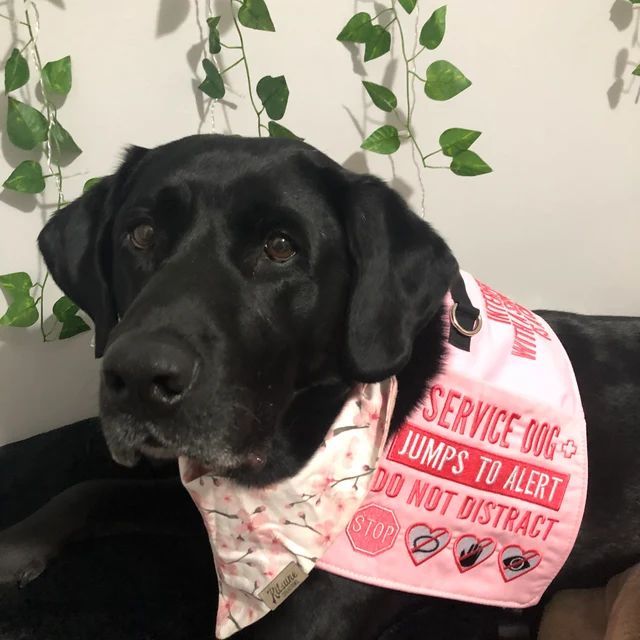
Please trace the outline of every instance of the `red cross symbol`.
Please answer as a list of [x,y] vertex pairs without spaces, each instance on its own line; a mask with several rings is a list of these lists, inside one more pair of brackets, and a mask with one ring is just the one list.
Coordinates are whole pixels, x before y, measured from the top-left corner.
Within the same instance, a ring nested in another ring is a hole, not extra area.
[[561,448],[563,452],[564,458],[570,458],[574,456],[577,451],[577,447],[572,439],[569,439],[565,442],[564,442]]

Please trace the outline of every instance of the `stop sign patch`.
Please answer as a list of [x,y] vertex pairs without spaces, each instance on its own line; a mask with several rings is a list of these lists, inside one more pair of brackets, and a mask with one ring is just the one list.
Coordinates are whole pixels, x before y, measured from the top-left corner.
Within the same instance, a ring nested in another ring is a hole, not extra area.
[[347,535],[354,549],[364,554],[374,556],[390,549],[394,544],[399,532],[400,527],[395,515],[391,509],[374,504],[369,504],[360,508],[352,518],[346,530]]

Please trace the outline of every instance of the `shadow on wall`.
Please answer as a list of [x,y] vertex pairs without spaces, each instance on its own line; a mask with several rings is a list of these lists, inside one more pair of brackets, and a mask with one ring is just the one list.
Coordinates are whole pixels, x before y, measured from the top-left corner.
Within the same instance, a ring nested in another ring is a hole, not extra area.
[[[391,125],[401,128],[407,114],[404,107],[399,105],[395,113],[387,113],[376,108],[372,103],[365,89],[361,85],[361,110],[359,119],[352,110],[343,105],[345,110],[359,137],[363,140],[376,129],[384,125]],[[336,42],[337,45],[346,49],[350,55],[352,68],[354,75],[354,82],[361,82],[367,80],[389,87],[393,86],[398,72],[399,62],[395,49],[392,47],[381,77],[368,75],[366,65],[363,61],[363,45],[347,42]],[[411,184],[397,174],[393,155],[387,157],[390,164],[391,175],[390,186],[408,200],[414,192]],[[362,151],[355,151],[342,164],[348,169],[358,173],[370,173],[367,159],[367,154]],[[372,0],[372,9],[367,10],[372,15],[379,15],[388,5]],[[353,14],[359,11],[357,0],[353,4]],[[417,8],[414,16],[417,25],[419,18],[419,8]],[[336,24],[336,36],[343,25]],[[420,174],[421,168],[416,163],[416,171]],[[380,23],[385,24],[383,19]]]
[[[216,1],[212,7],[210,0],[195,0],[195,20],[199,35],[199,40],[188,50],[186,55],[188,64],[193,74],[192,85],[199,121],[197,133],[231,133],[231,126],[229,118],[229,110],[234,110],[238,108],[237,102],[230,100],[230,96],[241,99],[246,97],[233,86],[232,76],[225,77],[226,94],[224,98],[215,101],[198,89],[202,79],[202,72],[201,63],[204,58],[210,58],[208,43],[209,28],[206,19],[212,16],[220,16],[221,20],[217,28],[223,39],[233,30],[233,23],[230,5],[226,2]],[[221,68],[227,68],[237,56],[236,50],[223,49],[217,56],[217,60]],[[215,119],[215,108],[218,104],[224,121],[223,126],[217,125]]]
[[640,10],[628,0],[615,0],[610,10],[610,20],[619,32],[630,30],[631,36],[629,48],[623,47],[617,54],[614,61],[614,81],[607,91],[607,96],[610,108],[615,109],[618,105],[623,95],[636,93],[634,101],[636,105],[640,100],[640,82],[636,76],[630,73],[640,62]]
[[[206,20],[209,15],[221,15],[225,17],[228,12],[226,5],[218,6],[216,11],[211,11],[211,3],[207,0],[194,0],[196,29],[199,35],[198,40],[186,51],[186,61],[192,75],[191,81],[198,121],[197,133],[201,134],[207,132],[207,124],[211,122],[210,131],[214,130],[212,118],[212,100],[200,91],[198,87],[202,80],[198,74],[202,72],[200,66],[202,58],[208,56],[208,28]],[[161,38],[174,32],[188,19],[191,7],[190,0],[160,0],[158,7],[156,30],[156,38]],[[223,115],[228,130],[229,125],[226,108],[235,109],[237,105],[222,99]],[[230,29],[230,21],[224,20],[219,29],[223,33]]]
[[[210,111],[210,99],[197,89],[201,80],[198,76],[200,69],[200,62],[207,53],[207,41],[208,28],[206,22],[208,4],[200,0],[195,0],[194,4],[195,10],[195,22],[200,38],[186,51],[186,60],[192,76],[191,81],[192,90],[194,94],[198,121],[197,133],[204,133]],[[156,37],[160,38],[176,31],[188,18],[190,11],[190,0],[159,0],[156,29]]]
[[160,0],[157,18],[156,37],[160,37],[173,32],[179,28],[187,18],[190,10],[190,4],[189,0]]

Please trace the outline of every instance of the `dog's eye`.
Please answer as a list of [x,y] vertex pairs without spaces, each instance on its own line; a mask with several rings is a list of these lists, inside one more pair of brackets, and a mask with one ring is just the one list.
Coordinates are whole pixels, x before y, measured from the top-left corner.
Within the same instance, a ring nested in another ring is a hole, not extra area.
[[284,262],[290,259],[296,254],[296,250],[291,240],[285,234],[278,232],[269,236],[265,242],[264,251],[269,259],[276,262]]
[[146,223],[137,225],[133,230],[129,232],[129,240],[134,247],[141,250],[146,250],[151,248],[154,243],[154,235],[155,231],[153,226]]

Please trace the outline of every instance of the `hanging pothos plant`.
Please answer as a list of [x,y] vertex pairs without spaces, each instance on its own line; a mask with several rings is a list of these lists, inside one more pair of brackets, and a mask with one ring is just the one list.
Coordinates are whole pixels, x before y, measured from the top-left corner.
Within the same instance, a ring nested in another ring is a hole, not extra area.
[[[38,160],[24,159],[3,182],[4,188],[25,194],[37,194],[44,191],[46,179],[54,179],[57,191],[56,211],[64,204],[62,164],[67,164],[81,153],[81,149],[59,121],[57,102],[70,92],[72,85],[71,60],[69,56],[42,64],[32,12],[36,9],[32,3],[25,7],[25,21],[14,20],[28,31],[28,40],[21,49],[13,48],[4,68],[4,86],[7,102],[6,130],[10,142],[18,148],[28,152],[44,149],[47,174]],[[45,274],[41,282],[34,282],[27,272],[18,272],[0,275],[0,288],[5,294],[10,305],[0,319],[0,326],[28,327],[39,321],[43,341],[53,340],[57,332],[58,339],[65,339],[88,330],[89,326],[78,314],[78,307],[64,295],[53,304],[53,319],[45,321],[44,295],[49,273]],[[14,92],[26,86],[31,76],[29,64],[25,55],[27,51],[31,52],[42,97],[41,104],[27,104],[16,97]],[[88,181],[84,188],[91,186],[92,181]]]
[[[399,149],[403,141],[408,141],[418,152],[422,165],[427,168],[449,168],[453,173],[463,176],[474,176],[491,172],[491,168],[480,156],[469,149],[482,133],[475,130],[463,128],[450,128],[443,132],[439,139],[439,148],[429,153],[424,153],[415,133],[412,120],[415,103],[411,90],[414,78],[422,83],[425,95],[432,100],[440,101],[449,100],[468,88],[472,83],[455,65],[445,60],[436,60],[427,65],[424,78],[417,70],[417,61],[425,50],[434,50],[442,43],[446,28],[446,5],[436,9],[422,26],[419,35],[420,50],[408,52],[402,21],[402,16],[397,7],[398,2],[407,14],[411,14],[417,5],[417,0],[392,0],[391,5],[383,8],[374,17],[366,12],[359,12],[353,15],[337,36],[338,41],[364,44],[364,61],[368,62],[389,53],[391,49],[392,30],[396,30],[404,64],[404,86],[405,92],[404,115],[399,110],[397,97],[389,87],[368,81],[361,82],[375,106],[385,112],[395,114],[397,126],[386,124],[373,131],[361,144],[362,149],[383,154],[393,154]],[[448,167],[434,166],[427,163],[427,159],[440,153],[452,158]]]
[[[257,119],[257,134],[262,137],[265,133],[273,137],[299,138],[278,121],[282,119],[286,111],[289,95],[289,89],[284,75],[263,77],[255,84],[255,93],[260,101],[260,107],[255,99],[248,58],[241,26],[256,30],[275,32],[275,28],[267,6],[264,0],[229,0],[230,10],[237,38],[235,45],[222,42],[219,30],[220,16],[209,17],[207,21],[209,31],[208,49],[213,59],[205,58],[202,62],[206,77],[199,87],[201,91],[214,100],[222,99],[226,92],[224,76],[235,67],[242,64],[248,87],[249,100]],[[221,69],[215,58],[224,49],[238,51],[239,59]],[[262,121],[265,113],[269,120],[267,124]]]
[[[415,134],[412,117],[415,105],[411,93],[413,78],[420,80],[427,98],[440,101],[450,99],[469,87],[472,83],[456,66],[445,60],[435,60],[428,65],[423,78],[416,69],[416,62],[424,51],[437,49],[444,37],[446,26],[446,5],[436,9],[422,27],[419,36],[420,50],[408,52],[398,2],[408,15],[415,9],[418,0],[391,0],[391,4],[372,16],[366,12],[355,13],[336,37],[340,41],[364,44],[364,61],[368,62],[390,52],[393,30],[399,38],[404,65],[405,102],[403,115],[398,108],[398,99],[389,87],[369,81],[363,81],[363,86],[376,107],[397,117],[398,125],[385,124],[371,133],[362,143],[362,149],[384,154],[394,154],[405,140],[415,147],[425,168],[436,168],[426,162],[428,158],[440,153],[451,158],[449,168],[458,175],[471,176],[490,172],[491,168],[470,147],[481,134],[478,130],[452,127],[441,133],[438,150],[424,154]],[[24,159],[3,182],[4,188],[25,194],[37,194],[44,191],[47,179],[54,179],[57,190],[56,211],[64,204],[62,167],[82,152],[58,118],[58,103],[72,88],[71,58],[67,56],[43,65],[32,20],[35,5],[31,0],[25,5],[25,20],[14,20],[8,16],[0,16],[18,23],[28,31],[28,40],[21,49],[14,48],[5,64],[4,83],[8,101],[6,127],[9,141],[24,152],[44,149],[46,169],[36,160]],[[242,64],[248,89],[249,100],[256,116],[258,136],[299,138],[280,122],[285,114],[289,97],[289,89],[284,75],[263,77],[253,86],[242,28],[273,32],[275,28],[265,0],[229,0],[230,12],[237,40],[233,43],[223,42],[219,28],[221,16],[208,17],[208,56],[201,61],[206,76],[198,88],[213,100],[220,100],[226,94],[225,75]],[[8,298],[9,308],[0,318],[0,325],[28,327],[39,321],[43,340],[65,339],[89,329],[74,303],[64,295],[54,303],[52,319],[45,321],[44,296],[48,273],[38,283],[26,271],[0,275],[0,287]],[[16,97],[15,92],[28,84],[31,74],[25,52],[31,52],[36,75],[41,91],[41,104],[29,104]],[[237,51],[239,58],[221,69],[218,58],[223,49]],[[85,182],[84,190],[90,188],[97,178]],[[640,74],[640,66],[633,73]],[[640,0],[629,0],[636,5]]]

